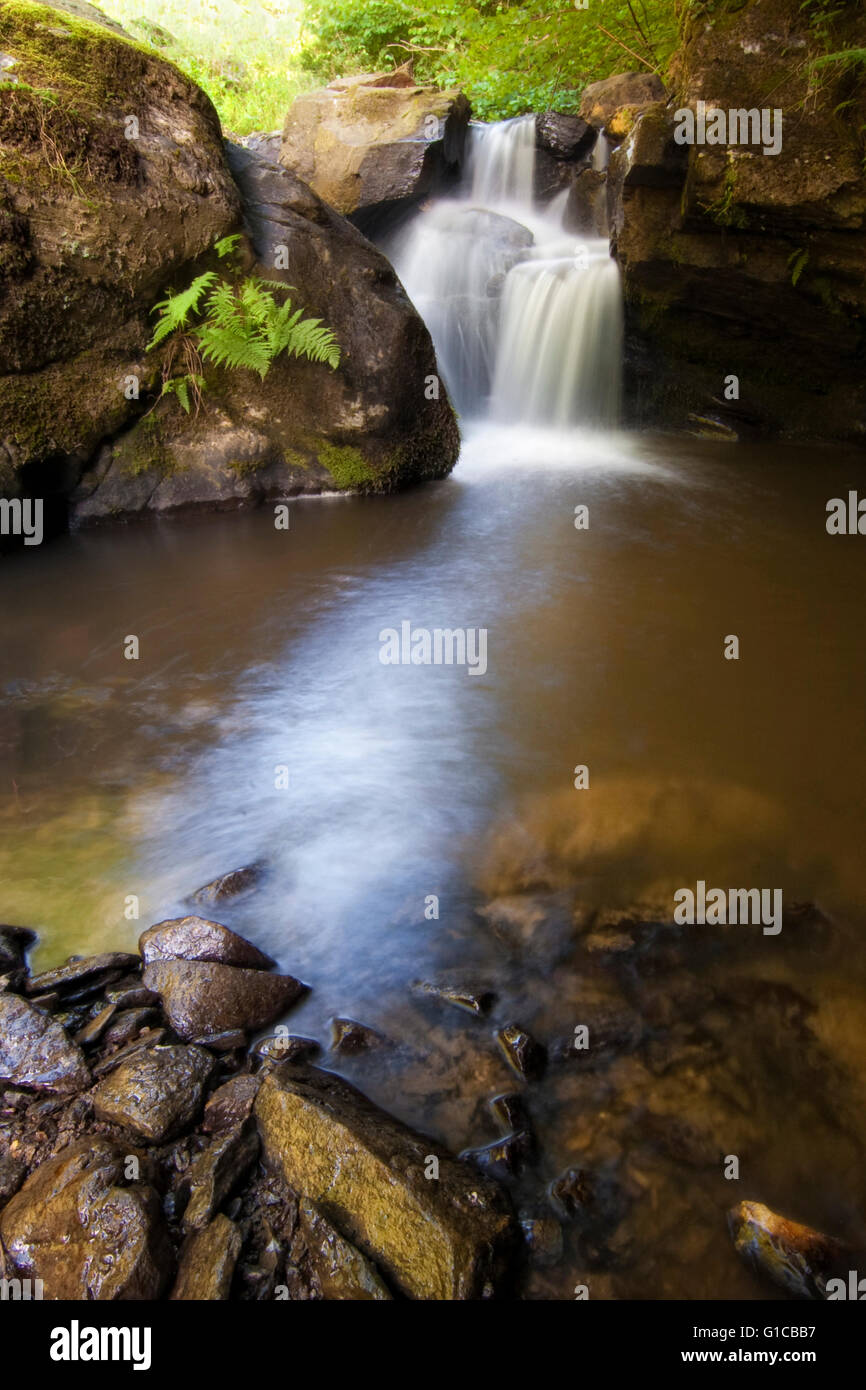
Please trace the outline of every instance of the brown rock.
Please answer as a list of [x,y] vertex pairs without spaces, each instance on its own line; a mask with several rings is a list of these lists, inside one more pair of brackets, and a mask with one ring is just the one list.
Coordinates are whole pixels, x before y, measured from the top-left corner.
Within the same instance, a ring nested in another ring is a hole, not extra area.
[[23,1087],[60,1093],[74,1093],[90,1084],[90,1074],[80,1049],[68,1036],[61,1024],[19,996],[4,992],[0,996],[0,1079]]
[[637,112],[666,98],[665,88],[660,78],[654,74],[640,72],[617,74],[586,86],[581,100],[580,113],[582,118],[597,128],[607,127],[617,111],[625,107],[633,108]]
[[206,1037],[239,1028],[249,1032],[263,1027],[285,1013],[307,988],[291,976],[272,975],[256,970],[241,969],[221,964],[195,961],[152,961],[145,967],[144,978],[146,986],[155,990],[161,997],[164,1011],[174,1031],[183,1038]]
[[544,1048],[524,1029],[517,1024],[508,1024],[494,1035],[507,1061],[517,1075],[530,1080],[538,1078],[544,1070],[546,1062],[546,1054]]
[[142,1049],[123,1062],[98,1084],[92,1095],[95,1115],[100,1119],[122,1125],[150,1142],[159,1143],[178,1134],[193,1122],[201,1107],[203,1088],[214,1067],[214,1059],[203,1048],[181,1045]]
[[205,1107],[203,1123],[203,1128],[210,1133],[221,1132],[243,1123],[249,1116],[260,1085],[260,1078],[247,1074],[242,1074],[231,1078],[213,1092]]
[[[254,1107],[267,1166],[281,1174],[289,1186],[311,1201],[405,1294],[418,1299],[471,1299],[490,1295],[504,1275],[515,1229],[508,1200],[500,1188],[455,1159],[432,1140],[411,1131],[341,1079],[311,1066],[284,1064],[274,1069],[262,1084]],[[427,1179],[431,1158],[438,1161],[438,1179]]]
[[[220,876],[202,887],[193,894],[193,901],[202,906],[209,907],[242,894],[255,887],[260,879],[262,870],[259,864],[253,864],[234,870]],[[244,964],[247,962],[237,961],[228,963]]]
[[143,933],[139,942],[140,953],[146,965],[154,961],[179,959],[193,961],[204,961],[255,969],[269,969],[276,963],[244,938],[218,923],[196,916],[190,916],[158,923]]
[[111,952],[78,959],[70,959],[65,965],[32,977],[26,982],[25,989],[28,996],[56,990],[61,990],[71,998],[91,987],[97,987],[103,980],[116,971],[123,971],[139,964],[137,956],[122,952]]
[[119,1147],[90,1136],[75,1143],[37,1168],[0,1214],[0,1237],[9,1260],[20,1275],[42,1279],[47,1300],[146,1300],[159,1298],[171,1271],[171,1248],[161,1217],[159,1199],[152,1188],[142,1185],[120,1187],[125,1156]]
[[365,1052],[379,1047],[389,1040],[372,1028],[351,1019],[338,1017],[331,1020],[332,1042],[332,1051],[343,1055]]
[[308,1263],[321,1291],[322,1297],[327,1300],[391,1301],[391,1295],[374,1266],[359,1250],[343,1237],[311,1202],[303,1199],[299,1205],[300,1228],[305,1243]]
[[75,1042],[81,1045],[97,1042],[103,1034],[116,1011],[116,1005],[108,1004],[97,1012],[80,1030],[75,1037]]
[[204,1229],[195,1232],[185,1243],[181,1253],[178,1274],[170,1299],[177,1301],[223,1301],[228,1299],[235,1267],[242,1243],[241,1235],[236,1225],[223,1215],[218,1215]]
[[840,1242],[804,1225],[789,1220],[760,1203],[744,1201],[728,1212],[728,1225],[737,1254],[758,1273],[768,1278],[787,1293],[801,1299],[826,1299],[828,1278],[834,1273],[838,1274],[845,1255],[845,1248]]
[[183,1221],[185,1232],[203,1229],[257,1157],[259,1150],[259,1139],[255,1130],[239,1126],[218,1136],[197,1156],[187,1174],[184,1183],[190,1194]]

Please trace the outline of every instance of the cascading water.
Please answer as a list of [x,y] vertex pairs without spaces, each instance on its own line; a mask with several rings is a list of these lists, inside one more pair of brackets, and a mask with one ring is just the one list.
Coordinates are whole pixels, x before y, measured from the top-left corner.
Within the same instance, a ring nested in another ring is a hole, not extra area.
[[[472,126],[465,178],[457,197],[437,200],[387,247],[404,284],[431,331],[443,375],[455,405],[464,417],[557,426],[614,424],[619,408],[622,342],[622,315],[619,273],[604,239],[570,234],[564,226],[568,196],[564,191],[542,208],[535,201],[535,117],[524,117],[490,126]],[[601,136],[592,160],[597,168],[607,162]]]

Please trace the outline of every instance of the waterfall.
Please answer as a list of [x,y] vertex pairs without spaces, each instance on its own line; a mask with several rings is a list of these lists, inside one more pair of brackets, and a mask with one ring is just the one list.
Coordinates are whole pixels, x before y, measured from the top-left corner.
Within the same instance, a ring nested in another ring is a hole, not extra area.
[[[455,197],[435,199],[386,248],[409,294],[430,329],[443,377],[458,412],[465,417],[556,426],[612,425],[619,408],[622,343],[622,310],[619,271],[604,239],[569,235],[562,226],[569,194],[564,190],[542,208],[534,196],[536,154],[535,117],[523,117],[489,126],[472,125],[465,175]],[[592,161],[597,168],[608,152],[599,141]]]

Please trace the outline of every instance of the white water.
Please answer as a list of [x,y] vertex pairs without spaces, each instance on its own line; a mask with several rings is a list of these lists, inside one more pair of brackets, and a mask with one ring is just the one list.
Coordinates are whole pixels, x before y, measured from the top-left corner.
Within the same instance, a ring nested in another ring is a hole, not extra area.
[[[528,116],[490,126],[472,126],[464,185],[456,197],[437,200],[387,247],[404,285],[431,330],[442,374],[457,409],[464,417],[553,426],[611,426],[619,411],[622,344],[622,316],[619,272],[604,239],[567,233],[563,225],[568,195],[564,190],[543,208],[535,201],[535,119]],[[607,150],[596,149],[600,165]]]

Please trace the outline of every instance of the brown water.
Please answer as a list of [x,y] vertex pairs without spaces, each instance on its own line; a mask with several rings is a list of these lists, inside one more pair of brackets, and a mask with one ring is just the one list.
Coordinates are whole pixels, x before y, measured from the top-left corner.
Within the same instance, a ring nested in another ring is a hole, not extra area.
[[[3,560],[0,741],[0,918],[39,928],[38,966],[93,949],[131,946],[145,925],[183,911],[186,894],[217,874],[257,858],[268,866],[263,886],[220,914],[313,987],[291,1028],[327,1041],[329,1016],[345,1013],[383,1030],[397,1045],[338,1067],[394,1111],[458,1149],[496,1136],[483,1100],[514,1084],[490,1033],[515,1018],[548,1045],[572,1035],[594,997],[618,1001],[641,1020],[641,1039],[584,1062],[556,1062],[526,1093],[541,1153],[514,1190],[522,1207],[543,1203],[545,1183],[570,1164],[591,1169],[614,1215],[590,1233],[570,1229],[563,1260],[532,1277],[531,1295],[568,1298],[580,1280],[598,1297],[761,1297],[767,1292],[732,1254],[723,1214],[734,1201],[753,1198],[866,1245],[866,1003],[862,713],[866,682],[862,616],[865,538],[826,535],[826,500],[866,486],[863,455],[661,439],[560,437],[484,430],[471,435],[452,479],[393,499],[320,499],[293,504],[289,532],[276,531],[267,511],[83,534]],[[616,957],[586,948],[590,912],[647,900],[672,913],[674,890],[702,879],[712,886],[782,887],[785,902],[817,902],[831,923],[789,925],[773,938],[752,927],[637,930],[634,948]],[[406,619],[416,627],[487,628],[488,670],[381,665],[379,632]],[[491,986],[500,1002],[484,1022],[410,996],[409,982],[418,976]],[[740,1157],[740,1181],[722,1178],[724,1154]],[[590,790],[572,788],[574,765],[590,766]],[[724,637],[739,635],[740,661],[723,659]],[[140,660],[123,659],[128,634],[139,636]],[[576,505],[589,505],[589,530],[574,529]],[[139,921],[124,919],[125,900],[139,896]],[[429,894],[440,898],[439,920],[423,915]],[[275,787],[276,768],[288,767],[288,788]]]

